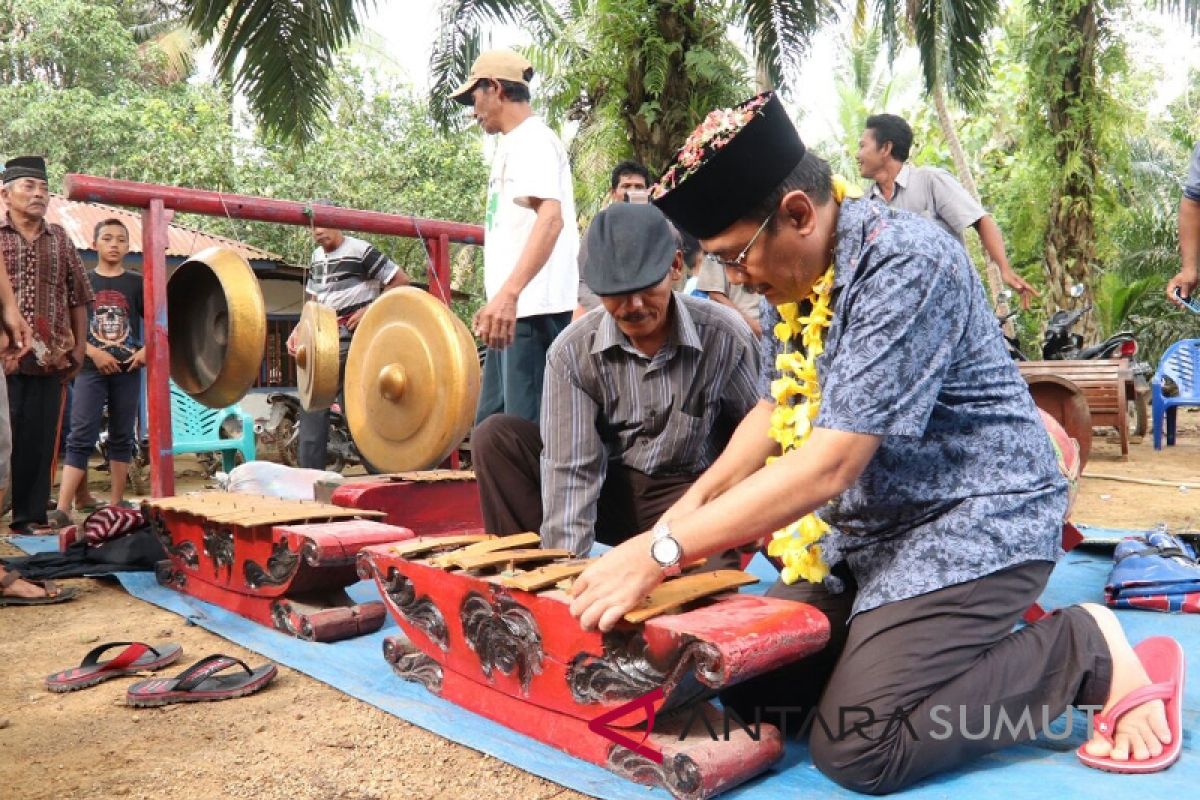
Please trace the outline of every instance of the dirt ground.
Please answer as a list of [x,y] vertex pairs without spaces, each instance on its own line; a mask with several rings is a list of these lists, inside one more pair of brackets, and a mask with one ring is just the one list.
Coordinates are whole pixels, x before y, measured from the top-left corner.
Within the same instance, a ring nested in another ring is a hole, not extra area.
[[[475,800],[543,800],[583,796],[408,724],[287,667],[267,690],[241,700],[134,710],[121,704],[128,677],[65,695],[47,693],[41,684],[45,675],[74,664],[97,642],[127,640],[176,641],[185,647],[182,665],[211,652],[225,652],[257,665],[261,657],[126,594],[113,582],[83,579],[66,582],[82,590],[80,599],[58,606],[0,609],[0,780],[0,797],[13,800],[41,800],[111,796],[157,800],[163,797],[204,798],[233,797],[308,800],[371,800],[387,798],[471,798]],[[1179,445],[1155,453],[1149,439],[1132,446],[1128,460],[1122,460],[1115,439],[1098,431],[1085,475],[1113,476],[1123,480],[1084,477],[1074,513],[1075,521],[1100,526],[1145,529],[1162,520],[1173,530],[1200,530],[1200,413],[1181,413]],[[195,473],[181,476],[179,489],[200,487],[202,480]],[[93,489],[103,496],[105,475],[93,475]],[[17,554],[12,546],[0,540],[0,556]],[[1127,479],[1159,481],[1164,485],[1133,483]]]

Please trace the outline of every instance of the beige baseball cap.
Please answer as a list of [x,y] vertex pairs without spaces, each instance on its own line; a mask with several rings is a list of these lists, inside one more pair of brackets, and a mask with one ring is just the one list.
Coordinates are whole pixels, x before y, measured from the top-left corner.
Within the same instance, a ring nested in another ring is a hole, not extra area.
[[533,68],[529,61],[519,54],[509,49],[503,48],[486,51],[479,55],[472,65],[468,79],[450,97],[463,105],[472,105],[471,93],[478,81],[484,79],[506,80],[527,85],[533,74]]

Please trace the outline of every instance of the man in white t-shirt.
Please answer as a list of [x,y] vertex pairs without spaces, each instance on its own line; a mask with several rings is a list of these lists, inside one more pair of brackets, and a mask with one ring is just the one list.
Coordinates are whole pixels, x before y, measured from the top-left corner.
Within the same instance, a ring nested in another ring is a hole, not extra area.
[[579,243],[570,166],[565,149],[553,131],[531,112],[528,83],[534,72],[528,61],[512,50],[500,49],[481,53],[472,66],[469,78],[451,97],[458,102],[469,106],[486,134],[501,134],[493,159],[488,186],[484,252],[486,304],[473,318],[474,333],[488,346],[476,422],[494,413],[512,414],[538,422],[547,349],[556,337],[570,322],[578,284],[577,254]]

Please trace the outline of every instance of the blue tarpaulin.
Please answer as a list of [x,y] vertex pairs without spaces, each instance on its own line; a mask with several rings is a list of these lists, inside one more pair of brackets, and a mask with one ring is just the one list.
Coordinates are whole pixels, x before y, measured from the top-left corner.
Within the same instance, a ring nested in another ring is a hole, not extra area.
[[[271,630],[221,608],[159,586],[151,573],[117,573],[116,577],[131,594],[184,617],[195,624],[427,730],[575,790],[609,800],[670,798],[666,791],[642,787],[462,709],[393,674],[382,656],[382,638],[400,633],[392,619],[377,633],[338,643],[308,643]],[[1072,721],[1072,736],[1060,741],[1043,739],[997,752],[947,774],[927,780],[896,796],[916,799],[969,797],[973,800],[1007,800],[1033,796],[1057,798],[1123,796],[1134,793],[1142,797],[1188,798],[1200,783],[1200,769],[1195,728],[1200,717],[1200,617],[1122,610],[1118,615],[1133,642],[1152,635],[1169,635],[1178,639],[1192,659],[1184,706],[1184,751],[1180,762],[1165,772],[1140,776],[1115,776],[1082,766],[1072,752],[1086,738],[1082,713]],[[789,742],[784,759],[766,774],[722,796],[733,799],[762,800],[784,797],[859,798],[831,782],[812,766],[804,743]],[[1103,602],[1103,586],[1112,562],[1108,555],[1075,551],[1061,559],[1040,602],[1049,609],[1080,602]],[[55,537],[13,537],[13,543],[30,553],[55,549]],[[379,599],[373,583],[363,581],[348,590],[357,602]],[[773,569],[759,558],[750,569],[768,579]],[[1057,734],[1066,730],[1065,719],[1051,726]],[[763,591],[769,583],[765,582],[749,589]],[[1106,530],[1105,534],[1136,533]]]

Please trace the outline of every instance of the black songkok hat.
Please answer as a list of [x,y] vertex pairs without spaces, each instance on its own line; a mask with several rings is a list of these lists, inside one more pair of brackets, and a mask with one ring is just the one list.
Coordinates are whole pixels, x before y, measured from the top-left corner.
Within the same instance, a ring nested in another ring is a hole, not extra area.
[[585,282],[596,295],[603,296],[634,293],[658,284],[666,276],[678,248],[674,229],[660,210],[648,204],[614,203],[603,210],[593,219],[585,238],[586,255],[583,272]]
[[45,159],[40,156],[22,156],[8,160],[5,164],[2,180],[5,184],[18,179],[27,177],[42,180],[48,180]]
[[740,219],[778,187],[800,162],[807,150],[775,92],[765,92],[732,108],[713,111],[692,133],[652,192],[654,202],[678,227],[699,239],[714,237]]

